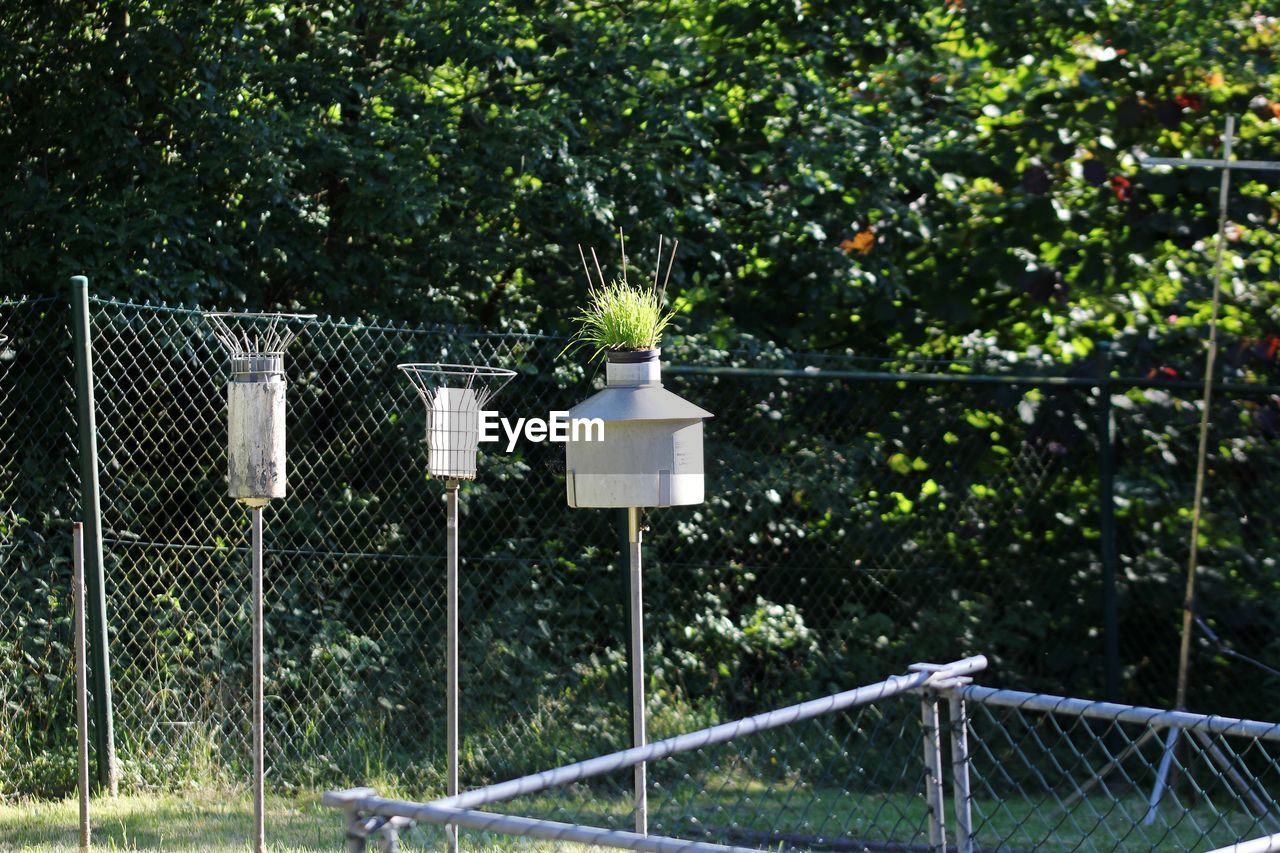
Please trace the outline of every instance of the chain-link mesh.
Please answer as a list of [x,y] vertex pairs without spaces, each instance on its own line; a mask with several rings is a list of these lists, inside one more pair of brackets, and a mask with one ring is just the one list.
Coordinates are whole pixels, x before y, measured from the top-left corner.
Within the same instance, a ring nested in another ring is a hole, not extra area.
[[[762,733],[755,733],[650,763],[650,833],[663,837],[776,850],[937,850],[952,842],[958,850],[1210,850],[1280,832],[1280,725],[960,684],[952,681]],[[631,827],[629,773],[620,772],[489,804],[484,811],[557,823],[554,833],[571,826],[625,831]],[[429,849],[438,840],[439,826],[421,823],[403,830],[402,837]],[[350,790],[331,802],[359,817],[372,808],[364,794]],[[548,769],[527,781],[550,785],[559,771],[578,779],[581,771]],[[414,816],[414,804],[383,804],[379,814]],[[502,836],[471,830],[470,844],[484,847]]]
[[977,848],[1105,851],[1135,849],[1208,850],[1280,832],[1280,724],[1245,733],[1213,731],[1213,718],[1201,718],[1187,728],[1173,729],[1155,713],[1147,723],[1124,715],[1136,709],[1042,696],[993,696],[965,691],[967,698],[973,833]]
[[[668,733],[846,687],[912,661],[980,650],[992,656],[991,682],[1098,696],[1105,674],[1099,480],[1099,393],[1081,371],[1067,385],[960,374],[958,365],[867,362],[770,350],[688,346],[668,351],[667,386],[717,415],[707,424],[708,501],[649,513],[645,553],[651,730]],[[288,367],[290,496],[267,509],[267,758],[271,785],[310,787],[378,776],[420,796],[443,788],[444,509],[442,485],[425,477],[424,410],[394,365],[409,361],[484,363],[519,371],[497,403],[505,416],[544,416],[580,401],[601,378],[559,357],[563,342],[543,337],[319,320],[292,349]],[[125,784],[155,786],[244,778],[249,734],[248,514],[226,495],[226,358],[196,311],[91,302],[117,742]],[[617,512],[566,508],[561,446],[521,442],[514,453],[483,444],[478,480],[462,487],[462,780],[471,786],[628,745],[625,655],[627,582]],[[7,776],[26,790],[61,791],[72,781],[73,741],[58,695],[70,696],[65,525],[78,503],[67,305],[62,302],[0,304],[11,340],[0,357],[5,518],[10,518],[0,579],[0,697],[23,741],[0,753],[50,763],[48,773]],[[1195,387],[1137,388],[1116,379],[1111,388],[1116,422],[1122,699],[1167,706],[1173,690],[1198,409]],[[1274,396],[1236,391],[1217,396],[1202,553],[1201,614],[1234,647],[1273,664],[1280,658],[1275,598],[1277,523],[1268,495],[1280,420]],[[1193,661],[1191,707],[1265,719],[1276,698],[1246,664],[1199,643]]]
[[66,301],[49,299],[0,301],[0,365],[0,799],[33,789],[59,796],[75,786],[76,757],[70,544],[70,516],[77,482],[70,358],[71,344]]

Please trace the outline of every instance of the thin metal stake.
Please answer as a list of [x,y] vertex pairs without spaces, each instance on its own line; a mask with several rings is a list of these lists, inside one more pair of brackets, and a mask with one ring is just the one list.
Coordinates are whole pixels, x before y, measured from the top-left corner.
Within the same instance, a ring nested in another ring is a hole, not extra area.
[[941,740],[938,722],[938,709],[937,696],[931,691],[925,690],[921,698],[925,773],[926,799],[929,815],[929,849],[938,853],[945,853],[946,842],[944,802],[945,798],[942,770]]
[[82,522],[74,522],[72,530],[73,550],[73,570],[72,586],[74,602],[75,632],[76,685],[79,787],[80,850],[85,851],[90,850],[91,832],[89,812],[89,774],[88,717],[85,592],[84,587],[84,531]]
[[[446,709],[448,766],[447,792],[450,797],[459,793],[459,659],[458,579],[459,545],[458,480],[446,480],[447,510],[447,693]],[[446,824],[449,853],[455,853],[458,849],[458,827],[453,824]]]
[[[632,665],[633,747],[642,747],[647,743],[645,711],[643,612],[643,597],[641,564],[642,556],[642,532],[638,508],[628,507],[628,534],[630,557],[630,636]],[[646,763],[635,764],[634,771],[635,822],[636,833],[647,834],[647,792]]]
[[956,823],[956,841],[957,853],[974,853],[971,811],[970,760],[967,732],[968,721],[966,704],[963,696],[953,691],[949,696],[949,704],[951,731],[953,800]]
[[1181,730],[1177,728],[1170,728],[1166,738],[1163,754],[1158,767],[1156,781],[1149,798],[1148,809],[1143,820],[1143,824],[1149,826],[1155,823],[1158,807],[1163,795],[1171,769],[1174,756],[1174,749]]
[[265,848],[264,783],[264,716],[263,683],[264,658],[263,635],[263,506],[254,506],[252,510],[252,626],[253,736],[253,798],[254,820],[254,846],[256,853],[263,853]]

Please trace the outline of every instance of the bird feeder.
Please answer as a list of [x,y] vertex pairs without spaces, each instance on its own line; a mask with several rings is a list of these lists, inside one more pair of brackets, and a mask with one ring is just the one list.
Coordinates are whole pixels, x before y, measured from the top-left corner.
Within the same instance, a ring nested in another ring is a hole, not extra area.
[[228,416],[228,495],[251,510],[253,657],[253,756],[254,850],[265,850],[264,808],[263,615],[263,509],[273,498],[283,498],[287,494],[285,425],[286,413],[284,354],[302,324],[314,319],[314,315],[211,312],[204,315],[209,326],[232,360],[231,376],[227,386]]
[[566,495],[570,508],[615,507],[649,508],[697,504],[704,500],[703,420],[714,415],[662,387],[660,349],[608,353],[605,388],[569,411],[570,422],[598,419],[603,423],[603,441],[590,429],[572,429],[566,446]]
[[[639,747],[647,743],[644,686],[642,548],[640,509],[696,504],[704,500],[703,420],[714,415],[662,387],[660,349],[608,352],[605,388],[568,412],[570,425],[582,423],[578,419],[599,419],[603,425],[603,438],[590,429],[570,428],[566,448],[566,494],[569,507],[626,507],[630,570],[630,639],[633,745]],[[635,827],[639,834],[647,834],[647,789],[645,764],[637,764],[634,769]]]
[[[459,794],[458,756],[459,752],[459,690],[458,621],[459,525],[458,481],[476,479],[481,411],[516,374],[511,370],[474,365],[428,364],[400,364],[400,368],[413,384],[426,408],[427,469],[430,477],[445,480],[446,502],[447,559],[446,721],[447,737],[447,795]],[[453,853],[458,849],[457,826],[447,825],[448,850]]]

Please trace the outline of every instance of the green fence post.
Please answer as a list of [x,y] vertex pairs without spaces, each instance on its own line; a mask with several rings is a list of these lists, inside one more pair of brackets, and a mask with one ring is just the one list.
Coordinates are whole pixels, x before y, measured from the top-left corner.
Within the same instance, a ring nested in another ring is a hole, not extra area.
[[103,572],[103,551],[94,393],[92,344],[90,329],[87,277],[74,275],[71,279],[72,293],[75,379],[79,433],[82,519],[84,526],[86,593],[90,682],[94,723],[94,739],[99,788],[114,797],[118,791],[114,743],[112,696]]
[[1101,356],[1101,374],[1098,385],[1099,399],[1098,431],[1100,460],[1099,489],[1101,552],[1103,587],[1104,650],[1105,672],[1104,697],[1115,702],[1119,697],[1120,667],[1117,590],[1117,538],[1115,516],[1114,476],[1115,472],[1115,439],[1111,376],[1112,368],[1112,345],[1110,341],[1103,341],[1098,344]]

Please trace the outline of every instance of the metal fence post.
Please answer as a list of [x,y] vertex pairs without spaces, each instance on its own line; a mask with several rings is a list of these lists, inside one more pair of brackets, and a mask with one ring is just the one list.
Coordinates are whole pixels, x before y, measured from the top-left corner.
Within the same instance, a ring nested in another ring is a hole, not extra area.
[[91,844],[91,830],[89,810],[89,778],[88,711],[84,586],[83,541],[83,522],[74,522],[72,526],[73,556],[73,572],[72,585],[74,604],[76,679],[79,817],[80,826],[79,845],[81,851],[89,851]]
[[94,735],[99,786],[114,797],[118,792],[114,743],[112,696],[103,569],[103,541],[102,537],[92,345],[88,298],[88,279],[82,275],[71,278],[72,295],[75,378],[79,432],[79,451],[85,548],[85,562],[91,690],[93,697]]
[[[953,802],[956,825],[955,833],[957,853],[974,853],[972,829],[970,775],[970,758],[967,727],[968,723],[966,704],[962,693],[954,689],[949,692],[949,706],[951,735]],[[970,679],[956,679],[962,685]]]
[[1098,386],[1099,493],[1100,528],[1103,589],[1104,651],[1104,697],[1113,701],[1119,699],[1120,665],[1117,590],[1117,537],[1115,515],[1114,477],[1115,473],[1115,439],[1111,376],[1112,364],[1112,345],[1110,341],[1102,341],[1097,344],[1101,355],[1101,373]]
[[942,755],[937,696],[936,692],[927,689],[921,692],[922,726],[924,753],[926,799],[929,815],[929,849],[938,853],[946,853],[945,812],[945,799],[942,769]]

